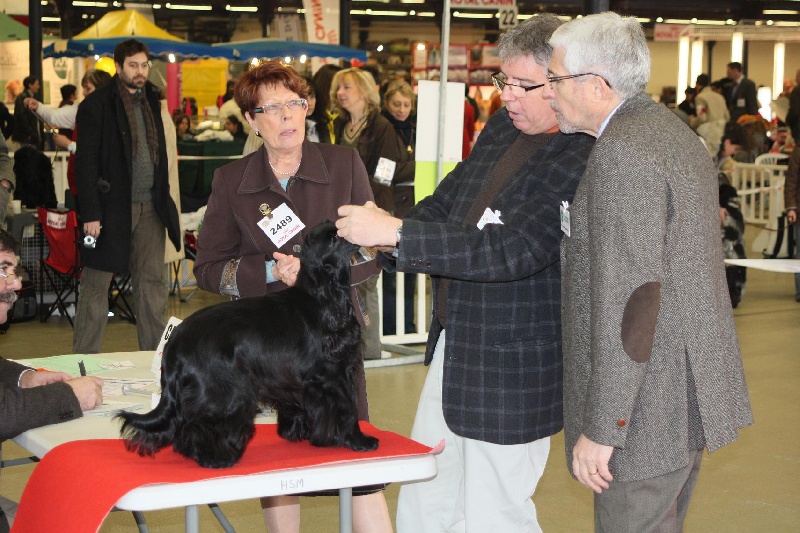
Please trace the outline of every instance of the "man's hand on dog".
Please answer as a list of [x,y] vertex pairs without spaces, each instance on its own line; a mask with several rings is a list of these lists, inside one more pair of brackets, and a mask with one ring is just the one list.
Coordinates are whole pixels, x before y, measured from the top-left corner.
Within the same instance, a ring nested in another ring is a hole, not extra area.
[[341,218],[335,222],[339,236],[354,244],[370,247],[376,247],[383,252],[392,251],[396,243],[396,229],[401,223],[401,219],[392,216],[384,210],[377,207],[373,201],[367,201],[364,206],[348,205],[339,207],[338,214]]
[[276,262],[272,269],[272,274],[275,279],[281,281],[288,286],[293,286],[296,282],[297,277],[300,267],[300,259],[294,256],[283,254],[279,252],[274,252],[273,257]]

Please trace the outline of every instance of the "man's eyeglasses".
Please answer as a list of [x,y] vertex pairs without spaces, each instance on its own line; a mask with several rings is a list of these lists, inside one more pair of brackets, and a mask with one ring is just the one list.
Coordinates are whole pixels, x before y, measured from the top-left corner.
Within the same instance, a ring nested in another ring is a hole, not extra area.
[[20,277],[15,274],[9,274],[4,271],[0,271],[0,277],[4,280],[6,285],[10,285],[14,283]]
[[597,74],[589,72],[584,73],[558,76],[549,75],[547,76],[549,85],[552,90],[553,84],[562,81],[575,78],[591,75],[592,76],[596,76],[600,78],[611,88],[611,84],[603,77]]
[[306,99],[294,99],[283,103],[273,103],[264,105],[253,109],[252,113],[262,113],[273,116],[281,113],[284,107],[291,111],[296,111],[300,109],[307,109],[308,104]]
[[509,87],[512,95],[518,98],[522,98],[526,97],[529,91],[543,87],[545,84],[540,84],[529,86],[524,86],[515,84],[507,83],[507,76],[501,72],[494,72],[491,76],[494,85],[497,90],[502,93],[505,87]]

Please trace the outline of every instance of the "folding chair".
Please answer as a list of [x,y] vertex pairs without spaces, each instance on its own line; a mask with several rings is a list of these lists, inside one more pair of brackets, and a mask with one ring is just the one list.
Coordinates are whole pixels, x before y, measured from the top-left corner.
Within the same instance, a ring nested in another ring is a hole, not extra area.
[[181,289],[188,284],[192,276],[191,271],[182,281],[180,278],[181,265],[184,260],[188,260],[195,261],[197,252],[196,239],[196,232],[187,230],[184,233],[184,245],[185,259],[172,263],[172,273],[174,277],[171,287],[170,294],[177,293],[181,302],[187,302],[197,290],[196,286],[184,299]]
[[[40,244],[40,269],[46,278],[55,296],[55,301],[47,307],[44,302],[44,291],[40,291],[40,298],[39,307],[41,311],[40,321],[45,322],[57,308],[62,316],[66,316],[70,323],[74,327],[73,321],[67,309],[69,302],[77,306],[81,270],[80,261],[80,249],[79,245],[80,237],[76,211],[63,211],[38,207],[37,211],[38,219],[43,234],[50,250],[45,258],[44,239]],[[73,295],[72,302],[67,300]]]

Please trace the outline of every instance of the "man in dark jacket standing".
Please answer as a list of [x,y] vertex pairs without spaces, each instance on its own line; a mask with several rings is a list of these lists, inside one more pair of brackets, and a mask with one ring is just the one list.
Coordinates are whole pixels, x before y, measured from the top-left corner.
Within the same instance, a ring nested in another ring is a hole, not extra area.
[[74,353],[97,353],[102,351],[102,339],[107,319],[107,292],[113,273],[131,271],[137,322],[139,350],[155,350],[163,330],[167,291],[163,278],[164,264],[165,227],[173,244],[180,250],[179,220],[176,207],[169,194],[166,146],[157,88],[147,81],[149,70],[148,49],[142,42],[131,39],[117,44],[114,55],[117,72],[111,83],[95,91],[81,104],[77,117],[78,136],[75,168],[78,188],[79,214],[85,235],[95,238],[94,248],[86,247],[82,252],[81,295],[76,313],[73,347]]

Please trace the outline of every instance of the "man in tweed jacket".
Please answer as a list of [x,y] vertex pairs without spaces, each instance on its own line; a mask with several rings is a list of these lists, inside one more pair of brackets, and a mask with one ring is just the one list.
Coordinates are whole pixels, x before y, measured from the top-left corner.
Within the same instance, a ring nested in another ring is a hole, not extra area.
[[[541,96],[550,50],[546,40],[561,21],[551,15],[534,17],[500,37],[501,72],[495,78],[507,107],[490,118],[470,156],[439,184],[433,195],[419,202],[401,222],[372,207],[340,207],[339,233],[357,244],[396,247],[396,266],[399,271],[431,274],[434,288],[434,310],[425,360],[430,366],[411,437],[432,446],[445,439],[446,447],[438,459],[439,473],[434,480],[401,487],[396,525],[399,533],[461,531],[510,533],[540,531],[531,497],[543,471],[549,450],[549,437],[562,428],[559,242],[562,236],[558,207],[571,200],[594,140],[587,136],[559,134],[554,112]],[[498,213],[499,223],[478,223],[487,208]],[[509,179],[494,196],[485,192],[504,175]]]
[[711,452],[735,439],[739,429],[753,423],[726,283],[721,246],[716,172],[708,154],[694,134],[666,108],[653,102],[644,92],[649,76],[649,54],[643,31],[636,19],[605,13],[571,21],[555,31],[550,43],[554,47],[544,98],[550,98],[563,132],[583,131],[598,138],[570,210],[570,233],[562,242],[565,438],[568,464],[577,480],[595,491],[595,529],[610,532],[680,531],[706,446]]

